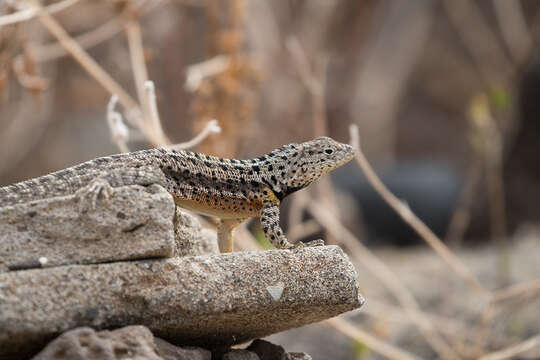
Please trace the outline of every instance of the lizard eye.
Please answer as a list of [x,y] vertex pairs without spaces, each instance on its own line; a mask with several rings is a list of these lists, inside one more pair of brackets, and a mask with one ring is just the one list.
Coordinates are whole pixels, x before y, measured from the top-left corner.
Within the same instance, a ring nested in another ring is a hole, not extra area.
[[332,149],[327,149],[326,148],[325,153],[330,155],[331,153],[332,155],[333,151]]

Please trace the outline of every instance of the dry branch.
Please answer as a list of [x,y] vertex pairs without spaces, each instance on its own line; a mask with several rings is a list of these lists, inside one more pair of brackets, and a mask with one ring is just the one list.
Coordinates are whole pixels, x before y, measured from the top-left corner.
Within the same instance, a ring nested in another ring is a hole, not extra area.
[[532,281],[516,284],[504,289],[500,290],[494,292],[490,303],[499,303],[510,299],[519,296],[529,295],[531,294],[540,293],[540,279]]
[[128,111],[135,110],[140,111],[138,104],[133,99],[98,63],[78,44],[56,20],[41,6],[39,2],[34,0],[29,1],[37,11],[39,20],[43,25],[81,65],[90,75],[94,78],[112,95],[116,94],[120,102]]
[[481,284],[464,263],[461,262],[448,248],[411,210],[408,205],[399,199],[388,190],[378,177],[360,149],[360,143],[357,125],[351,125],[350,130],[351,140],[351,144],[356,150],[356,159],[359,165],[369,182],[380,196],[399,214],[401,218],[415,230],[456,273],[482,295],[488,295],[489,293]]
[[[36,16],[38,11],[34,8],[29,8],[27,9],[21,10],[11,14],[0,16],[0,27],[7,25],[25,21],[29,20]],[[50,5],[45,7],[46,11],[51,14],[59,12],[77,3],[80,0],[62,0]]]
[[381,340],[367,333],[341,318],[332,318],[334,319],[329,319],[324,322],[327,325],[335,329],[341,333],[354,340],[363,344],[374,351],[390,359],[403,360],[413,360],[418,359],[418,357]]
[[492,353],[483,356],[478,360],[502,360],[506,359],[513,358],[520,354],[536,347],[540,345],[540,334],[539,334],[520,343]]
[[151,143],[155,146],[164,146],[170,143],[163,130],[157,111],[156,98],[153,83],[148,86],[148,73],[144,57],[144,53],[141,29],[139,23],[135,20],[131,20],[126,23],[125,30],[129,46],[129,50],[136,88],[143,115],[141,123],[142,127],[141,131],[148,136]]
[[426,340],[432,347],[436,351],[444,358],[455,359],[460,357],[444,340],[438,333],[436,329],[426,315],[422,315],[422,310],[411,293],[388,267],[380,260],[355,237],[349,230],[344,227],[336,217],[323,206],[316,202],[312,202],[308,205],[307,209],[323,227],[327,229],[329,233],[343,241],[343,243],[350,251],[353,257],[357,259],[369,271],[380,280],[382,285],[388,289],[396,298],[404,310]]

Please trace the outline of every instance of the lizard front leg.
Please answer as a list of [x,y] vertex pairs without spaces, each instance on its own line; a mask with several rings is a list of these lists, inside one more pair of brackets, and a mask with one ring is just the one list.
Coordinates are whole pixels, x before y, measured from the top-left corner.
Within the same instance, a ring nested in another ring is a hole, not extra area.
[[279,208],[280,202],[273,192],[273,191],[266,187],[263,191],[263,207],[261,213],[260,219],[263,230],[268,241],[270,241],[276,248],[283,249],[287,249],[303,247],[320,246],[324,245],[324,241],[321,239],[311,241],[307,243],[299,242],[295,244],[291,244],[287,239],[279,224],[279,216],[280,212]]
[[217,229],[218,237],[218,242],[219,248],[221,253],[232,252],[233,248],[233,243],[232,230],[246,219],[242,218],[234,218],[232,219],[220,219]]
[[280,212],[279,208],[280,202],[272,190],[266,187],[263,191],[263,205],[261,213],[260,220],[264,233],[268,241],[272,243],[275,248],[288,249],[298,247],[303,245],[294,245],[289,242],[279,224],[279,216]]

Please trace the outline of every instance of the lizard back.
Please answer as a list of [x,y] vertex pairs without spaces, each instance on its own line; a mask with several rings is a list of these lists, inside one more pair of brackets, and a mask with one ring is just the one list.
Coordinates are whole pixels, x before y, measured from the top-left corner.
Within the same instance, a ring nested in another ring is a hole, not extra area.
[[104,177],[113,187],[138,184],[145,185],[157,182],[173,195],[178,205],[198,212],[223,218],[236,218],[258,216],[262,207],[263,191],[271,191],[280,201],[289,194],[305,187],[325,173],[349,161],[354,155],[354,150],[348,145],[340,143],[326,137],[322,137],[300,144],[289,144],[260,157],[248,160],[226,159],[187,151],[163,149],[153,149],[102,157],[47,175],[0,188],[0,206],[6,206],[45,198],[72,194],[87,185],[96,178]]

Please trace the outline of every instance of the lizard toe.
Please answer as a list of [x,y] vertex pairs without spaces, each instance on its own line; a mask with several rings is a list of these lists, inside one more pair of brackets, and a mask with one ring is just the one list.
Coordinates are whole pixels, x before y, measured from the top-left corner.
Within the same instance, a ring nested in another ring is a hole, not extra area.
[[306,247],[323,246],[325,245],[324,240],[320,239],[317,239],[304,243],[305,248]]

